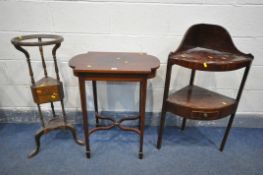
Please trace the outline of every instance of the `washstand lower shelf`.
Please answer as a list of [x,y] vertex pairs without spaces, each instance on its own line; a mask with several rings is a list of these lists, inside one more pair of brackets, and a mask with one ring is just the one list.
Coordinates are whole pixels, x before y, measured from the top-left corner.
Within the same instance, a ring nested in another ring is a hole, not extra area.
[[181,89],[170,95],[167,100],[167,111],[175,113],[180,116],[185,118],[197,120],[213,120],[222,118],[227,116],[231,114],[235,111],[236,107],[236,100],[232,98],[225,96],[207,89],[192,85],[190,85]]

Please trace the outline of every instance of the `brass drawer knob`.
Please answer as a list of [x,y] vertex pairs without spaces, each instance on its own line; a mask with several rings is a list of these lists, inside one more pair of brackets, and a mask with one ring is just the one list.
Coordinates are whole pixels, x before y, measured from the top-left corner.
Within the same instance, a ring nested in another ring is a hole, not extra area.
[[51,99],[55,99],[57,97],[57,93],[54,92],[51,96]]
[[203,114],[204,118],[207,118],[209,116],[207,115],[209,114],[205,113]]

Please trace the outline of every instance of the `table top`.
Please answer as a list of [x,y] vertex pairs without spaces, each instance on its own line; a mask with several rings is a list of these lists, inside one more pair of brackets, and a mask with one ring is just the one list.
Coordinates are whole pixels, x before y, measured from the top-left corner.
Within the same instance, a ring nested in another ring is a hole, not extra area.
[[118,52],[88,52],[88,53],[76,55],[69,62],[69,66],[74,69],[74,73],[94,73],[123,74],[149,74],[153,73],[158,69],[160,65],[160,61],[156,57],[149,55],[145,53],[138,53]]

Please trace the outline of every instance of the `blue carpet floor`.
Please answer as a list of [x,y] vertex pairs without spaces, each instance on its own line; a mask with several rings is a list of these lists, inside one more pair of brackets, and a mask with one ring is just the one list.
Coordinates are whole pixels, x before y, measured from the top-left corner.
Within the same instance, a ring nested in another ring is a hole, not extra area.
[[[86,159],[84,152],[84,147],[75,144],[72,139],[70,133],[64,132],[56,131],[42,138],[41,152],[32,159],[27,159],[27,155],[34,147],[33,135],[40,126],[36,124],[0,124],[0,175],[68,175],[153,175],[229,175],[263,175],[263,129],[255,129],[233,128],[225,148],[224,152],[219,152],[218,147],[224,131],[223,128],[191,127],[182,132],[178,128],[172,127],[166,127],[161,150],[156,150],[157,131],[157,127],[145,127],[144,160],[138,160],[138,138],[135,134],[114,129],[110,131],[103,131],[93,134],[90,141],[91,145],[92,159]],[[81,138],[83,138],[82,129],[81,125],[77,125],[77,129]]]

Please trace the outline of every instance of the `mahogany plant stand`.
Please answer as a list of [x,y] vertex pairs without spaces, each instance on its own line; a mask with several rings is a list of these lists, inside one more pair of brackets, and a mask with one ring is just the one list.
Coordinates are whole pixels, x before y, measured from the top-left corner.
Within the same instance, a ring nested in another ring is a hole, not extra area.
[[[16,37],[11,40],[12,44],[14,45],[16,49],[24,53],[27,59],[28,67],[31,80],[31,89],[34,101],[37,105],[41,123],[42,128],[36,132],[35,137],[36,148],[28,155],[28,158],[31,158],[38,154],[40,147],[40,142],[41,136],[55,130],[61,129],[64,130],[69,130],[73,136],[75,142],[80,145],[84,145],[84,143],[77,139],[76,130],[72,125],[67,122],[63,99],[64,98],[63,85],[60,80],[58,67],[56,57],[56,50],[60,47],[62,40],[63,42],[63,37],[56,35],[37,34],[35,35],[28,35]],[[43,68],[44,72],[44,78],[40,79],[39,81],[35,81],[29,53],[21,46],[38,46],[40,54]],[[52,48],[52,53],[56,75],[56,78],[49,77],[47,72],[46,65],[44,57],[43,47],[48,45],[54,45],[53,50]],[[53,118],[47,121],[45,121],[40,105],[46,103],[50,103],[52,111]],[[53,102],[61,101],[60,102],[62,110],[62,116],[56,115]]]
[[[198,24],[193,26],[187,31],[181,44],[175,52],[170,52],[168,59],[164,93],[159,132],[157,144],[157,148],[161,149],[162,138],[165,121],[165,116],[166,112],[170,112],[183,118],[181,129],[184,130],[187,119],[198,120],[214,120],[223,118],[231,115],[220,147],[220,151],[223,151],[227,138],[233,122],[234,118],[241,96],[253,58],[253,55],[249,54],[245,54],[241,52],[235,47],[229,34],[223,27],[215,25],[203,24]],[[195,85],[194,84],[194,79],[196,71],[215,71],[219,72],[236,70],[243,68],[245,69],[241,83],[235,99],[226,96]],[[189,85],[169,95],[169,90],[172,68],[173,65],[178,65],[192,70]]]

